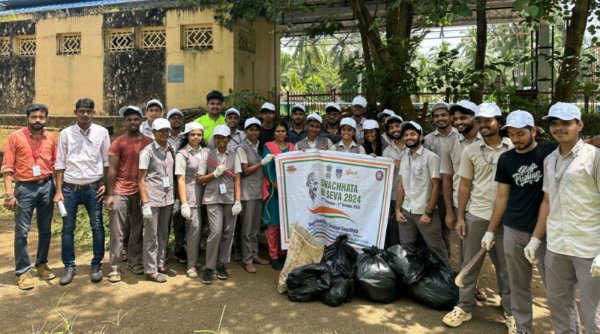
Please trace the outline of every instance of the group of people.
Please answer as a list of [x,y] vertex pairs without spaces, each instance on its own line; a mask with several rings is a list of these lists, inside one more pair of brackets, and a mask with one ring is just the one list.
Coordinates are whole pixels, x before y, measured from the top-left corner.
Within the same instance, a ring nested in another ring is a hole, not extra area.
[[[600,333],[600,162],[599,136],[585,142],[579,136],[584,124],[577,106],[556,102],[544,118],[556,143],[537,143],[533,115],[523,110],[512,111],[505,120],[499,106],[488,102],[478,105],[464,99],[456,103],[434,102],[430,112],[436,130],[426,135],[416,121],[406,121],[389,109],[379,113],[376,120],[365,119],[367,100],[356,96],[351,106],[352,117],[343,118],[339,103],[326,104],[325,120],[317,113],[308,113],[300,103],[291,107],[291,125],[276,120],[276,106],[267,102],[259,109],[262,121],[254,117],[247,119],[240,131],[240,112],[232,107],[223,114],[223,95],[215,90],[207,95],[207,114],[184,126],[182,111],[172,108],[163,119],[163,106],[159,100],[148,101],[145,114],[135,105],[119,109],[128,132],[111,143],[107,130],[93,123],[94,103],[89,99],[80,99],[75,105],[76,124],[61,131],[58,141],[43,129],[48,118],[48,108],[38,103],[26,108],[28,126],[9,135],[1,171],[5,184],[5,207],[15,211],[15,265],[20,289],[34,288],[26,240],[35,208],[39,238],[35,267],[40,278],[48,280],[55,278],[47,263],[54,203],[59,204],[63,220],[61,256],[65,269],[59,283],[67,286],[76,274],[74,235],[79,204],[86,207],[93,234],[92,282],[101,282],[105,232],[102,222],[102,205],[109,211],[110,247],[110,282],[120,282],[122,262],[127,261],[126,269],[135,274],[145,274],[148,280],[161,283],[178,273],[166,266],[171,225],[175,236],[174,257],[187,265],[186,275],[210,285],[214,276],[224,280],[230,276],[225,266],[232,258],[242,261],[247,273],[256,273],[255,263],[281,270],[286,258],[280,242],[277,182],[273,157],[281,153],[314,149],[354,153],[394,159],[395,169],[386,247],[400,243],[409,253],[425,247],[450,269],[451,233],[455,230],[460,269],[477,256],[464,278],[458,305],[442,319],[445,324],[454,328],[471,319],[476,301],[487,298],[477,282],[484,258],[477,255],[483,249],[488,252],[495,267],[508,333],[533,333],[531,281],[536,266],[545,284],[555,333],[580,333],[580,323],[574,293],[579,285],[584,324],[588,333]],[[269,261],[258,256],[258,234],[261,224],[266,224]],[[198,261],[203,219],[210,227],[204,264]]]

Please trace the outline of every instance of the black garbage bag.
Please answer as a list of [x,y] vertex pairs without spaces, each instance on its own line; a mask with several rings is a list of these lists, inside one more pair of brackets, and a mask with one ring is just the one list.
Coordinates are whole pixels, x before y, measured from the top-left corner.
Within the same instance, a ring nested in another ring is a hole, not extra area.
[[387,253],[374,246],[363,249],[364,253],[358,256],[354,268],[354,273],[357,290],[360,290],[362,295],[371,300],[377,302],[386,303],[390,303],[396,300],[399,294],[399,285],[395,273],[385,259]]
[[353,266],[359,253],[352,247],[347,244],[348,236],[344,234],[337,237],[335,243],[327,246],[325,248],[321,263],[326,263],[330,265],[333,271],[334,276],[341,275],[346,278],[352,277]]
[[336,307],[341,305],[344,303],[350,302],[353,298],[354,292],[354,280],[351,278],[346,278],[342,276],[337,276],[339,277],[334,277],[331,288],[324,293],[322,301],[327,305]]
[[387,254],[387,260],[392,269],[399,275],[404,283],[408,285],[417,284],[427,273],[436,271],[439,266],[440,261],[425,247],[420,248],[415,255],[407,251],[399,245],[396,245],[386,250]]
[[437,310],[452,310],[459,300],[459,289],[454,282],[457,274],[450,269],[445,267],[439,267],[436,271],[428,272],[420,281],[415,284],[410,286],[410,292],[413,299],[422,304]]
[[401,245],[395,245],[385,250],[388,252],[388,263],[397,275],[402,276],[409,272],[410,268],[410,263],[408,259],[410,253],[405,250]]
[[328,291],[330,289],[332,282],[332,271],[330,265],[319,263],[299,267],[293,270],[288,276],[286,282],[288,286],[288,296],[289,300],[297,302],[305,302],[319,300],[322,298],[324,292]]

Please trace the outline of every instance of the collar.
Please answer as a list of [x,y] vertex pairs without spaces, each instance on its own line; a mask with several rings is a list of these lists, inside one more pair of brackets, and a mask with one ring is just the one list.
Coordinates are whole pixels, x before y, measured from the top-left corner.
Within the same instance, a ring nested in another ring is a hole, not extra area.
[[504,145],[509,146],[511,142],[509,138],[507,137],[502,137],[500,145],[495,149],[491,148],[486,142],[486,141],[482,139],[482,140],[479,141],[479,146],[482,147],[486,147],[492,150],[496,150]]
[[92,128],[94,125],[94,123],[91,124],[89,128],[85,131],[82,130],[76,122],[74,125],[74,126],[77,131],[78,132],[85,133],[83,134],[88,134],[90,133]]
[[195,152],[196,154],[200,152],[202,149],[201,145],[197,151],[192,148],[194,147],[191,147],[188,143],[185,148],[187,148],[185,149],[191,152]]
[[[361,121],[356,124],[358,128],[359,125],[363,125],[363,124],[366,120],[365,116],[363,115],[361,119]],[[353,116],[352,118],[354,119]]]
[[[296,133],[294,129],[293,124],[290,124],[288,130],[289,132],[293,132],[292,131]],[[303,128],[301,132],[302,132],[306,131],[306,127],[304,125]]]
[[[416,153],[415,151],[415,155],[420,156],[422,156],[423,155],[424,147],[422,144],[421,145],[417,151]],[[410,151],[408,151],[411,156],[413,156],[413,155],[412,151],[405,146],[405,148],[409,150]]]
[[167,140],[166,145],[166,146],[164,150],[162,148],[156,141],[155,139],[153,142],[155,148],[161,151],[167,151],[170,147],[170,145]]
[[142,123],[142,128],[150,128],[150,127],[147,120]]
[[258,144],[254,145],[246,138],[245,140],[250,146],[255,148],[256,150],[259,147],[260,143],[260,142],[257,138],[257,143]]
[[[457,130],[458,134],[457,136],[459,140],[459,142],[463,141],[468,140],[464,135]],[[474,142],[483,138],[479,132],[477,132]]]
[[[39,140],[35,138],[34,138],[30,131],[29,131],[28,127],[24,127],[23,130],[24,130],[23,132],[27,134],[27,133],[29,134],[29,138],[36,140]],[[40,139],[42,138],[47,139],[47,133],[44,128],[43,130],[42,128],[42,135],[41,133]]]
[[[358,145],[353,141],[352,141],[349,147],[350,148]],[[343,146],[345,149],[345,146],[343,142],[343,140],[341,141],[336,145],[341,146]]]
[[[448,137],[454,134],[454,133],[458,133],[458,131],[455,127],[451,127],[451,130],[449,134],[448,135],[444,135],[441,133],[439,131],[436,127],[436,130],[434,132],[434,136],[437,136]],[[479,133],[478,134],[479,136]]]
[[571,150],[570,152],[563,157],[561,156],[560,151],[560,145],[552,152],[560,159],[564,159],[571,155],[578,156],[579,152],[585,145],[585,144],[581,138],[580,138],[576,144]]

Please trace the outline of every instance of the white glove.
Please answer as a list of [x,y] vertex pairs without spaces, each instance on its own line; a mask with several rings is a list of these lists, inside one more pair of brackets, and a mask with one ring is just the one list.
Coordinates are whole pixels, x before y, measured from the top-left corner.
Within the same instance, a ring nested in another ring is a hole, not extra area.
[[146,204],[142,206],[142,212],[143,218],[148,220],[152,220],[153,217],[151,209],[149,205],[150,204]]
[[484,236],[481,241],[482,248],[487,249],[485,250],[490,251],[493,246],[495,242],[494,243],[495,236],[493,232],[486,232]]
[[597,255],[593,261],[590,272],[592,277],[596,277],[600,276],[600,253],[598,256]]
[[191,219],[191,210],[188,204],[186,203],[181,205],[181,215],[186,219]]
[[180,211],[181,207],[181,201],[178,199],[176,199],[173,206],[172,214],[175,214]]
[[274,156],[273,154],[267,154],[261,161],[261,163],[263,166],[267,164],[273,160]]
[[535,253],[541,244],[541,240],[535,237],[532,237],[530,241],[524,249],[524,252],[525,256],[531,264],[537,264],[538,260]]
[[241,202],[239,201],[235,201],[235,203],[232,208],[232,214],[233,216],[237,216],[242,210]]
[[220,177],[224,173],[227,168],[225,165],[219,165],[215,170],[213,173],[214,177],[216,178]]

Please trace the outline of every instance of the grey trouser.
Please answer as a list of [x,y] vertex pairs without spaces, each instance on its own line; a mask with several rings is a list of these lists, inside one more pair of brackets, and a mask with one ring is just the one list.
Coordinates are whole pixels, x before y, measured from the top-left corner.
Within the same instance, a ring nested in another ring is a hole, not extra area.
[[233,254],[236,255],[242,255],[243,258],[243,252],[242,250],[243,246],[241,225],[241,219],[239,214],[236,218],[233,246]]
[[[458,271],[462,270],[464,257],[463,250],[463,242],[459,235],[457,233],[456,236],[457,243],[458,257],[458,262],[459,268],[458,266]],[[456,218],[457,216],[458,218],[458,210],[457,208],[453,206],[452,208]]]
[[576,289],[579,284],[579,294],[583,320],[587,334],[600,334],[600,277],[592,277],[589,272],[594,258],[582,258],[564,255],[547,250],[545,260],[546,281],[548,306],[551,313],[552,324],[555,334],[564,334],[581,333],[578,309],[576,305]]
[[426,226],[418,222],[423,214],[414,214],[410,213],[404,209],[402,209],[402,213],[407,221],[406,223],[399,222],[400,240],[403,248],[405,248],[408,252],[415,253],[418,249],[419,234],[421,235],[427,247],[447,268],[451,268],[449,261],[449,257],[446,248],[442,235],[439,217],[435,210],[429,226]]
[[[201,210],[200,206],[195,208],[191,208],[191,219],[187,220],[189,227],[187,237],[186,250],[188,259],[187,266],[188,269],[195,268],[198,263],[198,258],[200,249],[202,226]],[[184,228],[185,230],[185,223]]]
[[[504,233],[503,225],[500,225],[495,232],[496,241],[489,254],[495,267],[501,303],[508,316],[512,315],[510,298],[511,290],[510,288],[503,243]],[[465,216],[466,230],[466,234],[463,240],[463,248],[464,260],[463,265],[466,265],[476,254],[481,248],[481,240],[485,234],[489,225],[489,221],[485,219],[477,217],[467,212]],[[483,256],[476,262],[467,275],[464,276],[463,281],[464,287],[459,289],[459,302],[457,306],[467,313],[471,312],[476,303],[475,296],[477,289],[477,279],[481,270],[485,257]]]
[[[530,334],[534,333],[533,328],[532,297],[531,284],[533,277],[533,267],[524,255],[524,249],[530,241],[532,234],[527,232],[519,231],[504,225],[504,248],[509,279],[511,290],[511,308],[517,327],[517,333],[521,334],[524,333]],[[546,237],[540,239],[542,242],[536,253],[536,257],[538,260],[537,268],[545,285],[544,259],[546,252]],[[496,242],[501,242],[498,238]]]
[[171,219],[172,209],[173,205],[169,205],[162,207],[153,207],[151,208],[153,216],[152,221],[144,220],[143,250],[144,268],[144,272],[147,274],[153,274],[157,272],[157,268],[165,266],[166,247],[168,242],[169,234],[169,223]]
[[[178,252],[183,250],[183,248],[186,243],[185,237],[186,235],[186,219],[181,215],[181,211],[179,211],[172,216],[173,231],[175,239],[174,248],[174,252]],[[169,234],[171,229],[171,225],[169,225]]]
[[439,217],[441,222],[441,229],[444,242],[447,249],[448,256],[451,257],[451,230],[447,226],[445,222],[446,212],[446,207],[443,195],[440,194],[437,205]]
[[110,247],[109,254],[111,271],[120,270],[122,261],[121,255],[125,242],[125,238],[129,236],[128,247],[128,262],[134,264],[141,264],[143,244],[143,219],[141,211],[141,202],[139,192],[131,195],[113,195],[114,200],[113,209],[109,211]]
[[237,217],[232,215],[232,204],[208,204],[207,207],[210,232],[207,242],[206,257],[206,267],[210,269],[216,269],[217,261],[224,264],[230,262],[230,253],[232,245],[235,226],[235,218]]
[[258,238],[257,238],[262,222],[261,218],[262,214],[263,201],[259,198],[258,200],[246,201],[242,201],[242,209],[240,221],[241,223],[241,245],[243,257],[243,261],[246,265],[252,263],[254,259],[258,257]]

